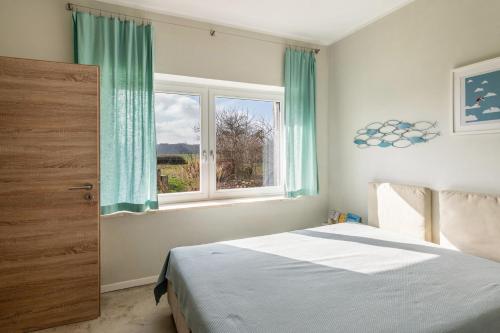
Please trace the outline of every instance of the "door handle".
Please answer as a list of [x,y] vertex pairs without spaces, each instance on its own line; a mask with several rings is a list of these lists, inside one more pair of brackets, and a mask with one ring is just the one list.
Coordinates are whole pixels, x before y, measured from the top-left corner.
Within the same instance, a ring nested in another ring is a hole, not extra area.
[[85,184],[80,186],[77,186],[68,188],[68,190],[88,190],[88,191],[93,189],[93,185],[88,183]]

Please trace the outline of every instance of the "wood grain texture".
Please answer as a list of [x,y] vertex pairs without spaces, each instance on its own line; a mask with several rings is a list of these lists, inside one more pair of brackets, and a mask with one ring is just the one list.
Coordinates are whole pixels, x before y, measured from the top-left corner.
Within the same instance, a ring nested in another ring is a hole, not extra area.
[[[99,76],[98,67],[0,57],[0,332],[25,332],[99,317],[100,308],[99,253],[99,96],[98,86]],[[77,186],[86,183],[94,184],[91,194],[94,200],[85,200],[86,191],[69,191],[68,187]]]

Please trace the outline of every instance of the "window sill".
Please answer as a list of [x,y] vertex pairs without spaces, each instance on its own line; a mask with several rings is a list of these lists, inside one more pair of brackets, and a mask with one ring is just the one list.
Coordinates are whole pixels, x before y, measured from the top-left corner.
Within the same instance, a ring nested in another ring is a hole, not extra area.
[[288,198],[284,196],[280,195],[281,196],[268,196],[245,198],[211,200],[165,204],[161,204],[158,210],[153,210],[142,213],[120,212],[100,217],[105,219],[115,217],[131,215],[139,215],[152,214],[164,212],[169,211],[173,211],[197,208],[219,207],[236,205],[248,203],[266,202],[273,201],[282,201],[295,200],[292,198]]
[[158,212],[165,211],[186,209],[195,208],[213,207],[228,206],[237,204],[248,203],[260,202],[273,201],[278,201],[289,200],[291,199],[284,196],[263,196],[259,197],[244,198],[224,199],[220,199],[210,200],[191,202],[175,203],[165,204],[160,205]]

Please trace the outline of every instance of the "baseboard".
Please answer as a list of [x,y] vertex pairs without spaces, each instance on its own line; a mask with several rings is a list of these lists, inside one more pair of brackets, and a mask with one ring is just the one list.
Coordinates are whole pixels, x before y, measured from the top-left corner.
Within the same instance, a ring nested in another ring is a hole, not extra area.
[[149,276],[151,277],[146,277],[137,279],[114,283],[105,285],[101,285],[101,293],[104,293],[118,290],[130,288],[140,286],[151,284],[156,282],[158,278],[158,276]]

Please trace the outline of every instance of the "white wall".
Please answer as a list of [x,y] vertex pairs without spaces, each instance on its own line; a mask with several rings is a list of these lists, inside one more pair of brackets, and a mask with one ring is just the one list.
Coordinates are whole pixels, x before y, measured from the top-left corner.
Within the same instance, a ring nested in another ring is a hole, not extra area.
[[[435,189],[452,189],[483,192],[500,193],[500,135],[450,136],[451,88],[451,69],[500,56],[500,0],[419,0],[369,26],[330,47],[329,54],[330,86],[329,148],[330,196],[330,207],[355,212],[367,217],[367,182],[372,181],[390,181],[426,185]],[[374,148],[359,150],[352,142],[357,130],[374,121],[385,121],[391,119],[407,120],[411,122],[423,120],[439,122],[442,136],[430,142],[405,149],[384,149]]]
[[[327,52],[324,48],[317,58],[317,111],[320,196],[295,200],[241,204],[224,207],[198,208],[154,213],[138,216],[131,215],[102,218],[101,226],[102,284],[108,284],[150,276],[158,274],[166,254],[170,248],[174,247],[271,233],[313,226],[325,221],[328,206],[327,137],[328,67]],[[156,72],[274,85],[282,85],[284,45],[259,41],[233,36],[222,32],[235,32],[253,37],[280,42],[286,42],[273,37],[216,26],[216,38],[211,38],[207,31],[185,28],[160,22],[165,21],[198,26],[206,29],[214,26],[202,23],[115,7],[90,1],[75,1],[79,3],[153,18],[158,21],[154,22],[156,42]],[[2,0],[0,7],[0,55],[68,62],[72,62],[72,26],[70,13],[64,9],[66,0]]]

